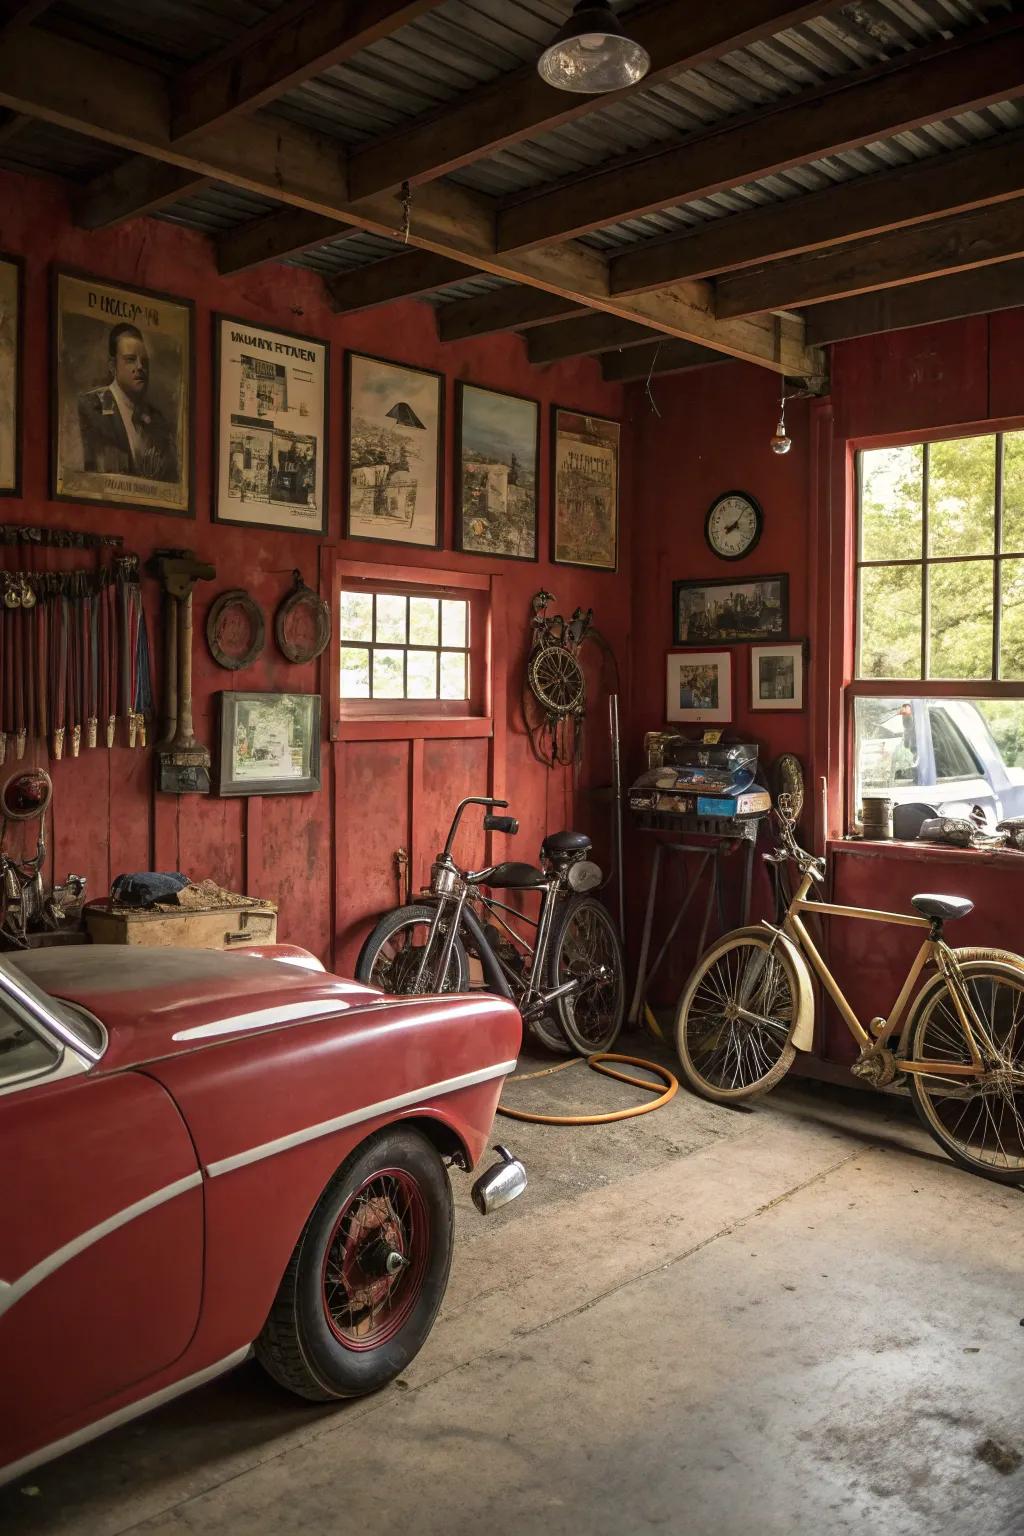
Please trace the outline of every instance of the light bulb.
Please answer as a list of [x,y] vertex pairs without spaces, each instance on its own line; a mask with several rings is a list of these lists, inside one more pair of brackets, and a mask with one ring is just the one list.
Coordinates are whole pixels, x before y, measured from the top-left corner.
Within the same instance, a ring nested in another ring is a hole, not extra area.
[[784,418],[780,416],[775,432],[770,441],[770,445],[773,452],[779,455],[783,455],[789,452],[792,446],[792,440],[786,432]]

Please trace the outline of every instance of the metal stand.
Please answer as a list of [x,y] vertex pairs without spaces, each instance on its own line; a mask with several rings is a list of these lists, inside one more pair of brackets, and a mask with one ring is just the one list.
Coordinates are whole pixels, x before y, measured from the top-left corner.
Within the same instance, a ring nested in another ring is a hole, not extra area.
[[[754,859],[760,819],[745,822],[734,832],[725,833],[711,832],[704,833],[711,845],[660,841],[656,843],[648,889],[645,916],[635,986],[627,1021],[633,1026],[640,1023],[648,985],[662,964],[696,894],[702,877],[711,868],[697,949],[698,954],[704,953],[713,911],[716,907],[720,931],[726,928],[720,863],[731,845],[742,841],[744,858],[740,904],[740,927],[749,923]],[[652,963],[648,966],[662,862],[666,855],[698,855],[700,861],[665,937]]]

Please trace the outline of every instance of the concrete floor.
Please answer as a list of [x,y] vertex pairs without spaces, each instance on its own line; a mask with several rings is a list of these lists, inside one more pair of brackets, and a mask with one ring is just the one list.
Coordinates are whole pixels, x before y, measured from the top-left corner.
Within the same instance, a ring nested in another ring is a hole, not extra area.
[[[430,1342],[403,1378],[379,1396],[330,1410],[301,1404],[273,1387],[254,1363],[0,1492],[0,1526],[26,1533],[169,1536],[411,1531],[423,1536],[676,1532],[691,1536],[787,1536],[869,1532],[892,1536],[1024,1533],[1024,1194],[969,1177],[942,1159],[903,1101],[791,1082],[750,1111],[721,1110],[682,1093],[662,1112],[608,1128],[561,1130],[500,1123],[500,1132],[528,1161],[532,1186],[522,1201],[484,1222],[469,1207],[467,1179],[458,1176],[459,1224],[451,1286]],[[630,1093],[579,1068],[505,1091],[510,1103],[614,1107]]]

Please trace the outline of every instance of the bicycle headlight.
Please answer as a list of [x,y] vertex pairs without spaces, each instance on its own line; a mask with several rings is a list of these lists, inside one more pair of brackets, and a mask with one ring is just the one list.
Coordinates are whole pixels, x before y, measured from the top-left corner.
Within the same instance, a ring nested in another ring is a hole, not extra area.
[[594,889],[599,886],[602,880],[602,871],[594,862],[587,860],[579,860],[571,865],[567,873],[567,880],[570,887],[575,893],[582,893]]

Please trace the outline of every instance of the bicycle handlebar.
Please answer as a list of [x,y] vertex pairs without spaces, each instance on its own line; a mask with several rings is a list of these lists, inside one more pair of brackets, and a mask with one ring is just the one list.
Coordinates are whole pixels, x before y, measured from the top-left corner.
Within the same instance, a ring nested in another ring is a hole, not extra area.
[[[476,805],[505,808],[509,802],[503,798],[475,797],[468,797],[460,802],[455,811],[444,848],[444,856],[450,857],[452,849],[462,815],[467,807],[471,805]],[[507,818],[498,818],[503,820]]]

